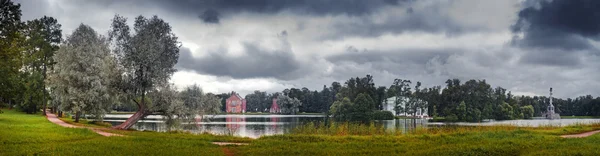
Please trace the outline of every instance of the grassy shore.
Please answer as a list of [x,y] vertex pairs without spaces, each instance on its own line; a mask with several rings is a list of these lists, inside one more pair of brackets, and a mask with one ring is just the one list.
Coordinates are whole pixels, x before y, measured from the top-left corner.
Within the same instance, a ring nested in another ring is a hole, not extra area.
[[[576,125],[565,127],[558,127],[548,126],[536,128],[527,128],[510,126],[462,127],[417,128],[412,134],[391,133],[380,127],[372,125],[359,125],[344,123],[334,126],[309,125],[298,128],[291,134],[263,137],[255,140],[244,138],[225,136],[217,136],[205,134],[199,135],[184,133],[165,133],[133,131],[108,130],[108,132],[126,135],[126,137],[103,137],[87,129],[64,128],[48,122],[43,116],[25,114],[11,110],[3,110],[5,114],[0,114],[0,155],[224,155],[223,147],[237,155],[439,155],[591,155],[600,155],[600,133],[586,138],[568,139],[558,137],[563,134],[571,134],[600,129],[600,124],[584,125]],[[246,142],[251,144],[246,146],[233,146],[221,147],[211,144],[212,141]]]
[[39,114],[33,115],[20,113],[13,110],[3,110],[4,114],[0,114],[0,155],[224,155],[220,146],[211,144],[212,141],[225,141],[248,142],[251,139],[226,136],[217,136],[205,134],[199,135],[195,135],[184,133],[166,133],[150,132],[128,131],[114,131],[128,136],[124,137],[105,137],[97,134],[87,129],[77,128],[66,128],[55,125]]
[[561,116],[562,119],[600,119],[600,116]]

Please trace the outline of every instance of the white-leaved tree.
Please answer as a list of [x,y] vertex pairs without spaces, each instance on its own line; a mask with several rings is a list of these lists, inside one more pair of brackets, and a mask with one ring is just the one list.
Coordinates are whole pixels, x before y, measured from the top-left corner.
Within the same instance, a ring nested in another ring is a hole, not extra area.
[[277,98],[277,105],[279,105],[282,114],[297,114],[299,111],[299,106],[303,105],[302,104],[299,100],[295,98],[291,98],[287,96],[283,95],[279,95]]
[[114,84],[120,76],[117,66],[115,58],[111,55],[108,42],[106,38],[98,34],[89,26],[81,24],[66,40],[59,50],[54,56],[54,60],[57,62],[53,69],[49,74],[49,84],[52,89],[51,94],[55,101],[52,103],[58,103],[61,110],[70,111],[75,113],[75,121],[78,122],[80,117],[83,112],[94,115],[98,120],[102,121],[103,116],[110,110],[116,97]]
[[128,129],[132,126],[139,120],[156,111],[160,112],[164,112],[164,110],[151,109],[149,103],[151,100],[145,95],[161,86],[165,86],[173,73],[176,71],[174,67],[178,60],[180,43],[174,33],[172,33],[171,26],[166,22],[156,16],[149,18],[141,16],[136,17],[134,23],[133,32],[127,23],[127,19],[121,16],[116,15],[112,22],[109,37],[113,45],[113,51],[117,54],[120,67],[124,68],[120,89],[124,95],[138,106],[138,111],[123,123],[113,128],[119,129]]

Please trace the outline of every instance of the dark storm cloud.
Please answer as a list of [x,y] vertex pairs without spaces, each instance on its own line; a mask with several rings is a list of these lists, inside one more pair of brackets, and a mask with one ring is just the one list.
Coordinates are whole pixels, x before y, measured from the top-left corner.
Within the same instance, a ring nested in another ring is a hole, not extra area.
[[215,24],[219,23],[219,13],[217,11],[210,9],[206,10],[203,14],[202,12],[202,16],[201,14],[200,17],[204,22],[209,23],[215,23]]
[[[91,2],[106,6],[126,4],[139,4],[159,6],[165,8],[169,11],[177,12],[185,14],[195,14],[200,15],[200,18],[206,22],[211,23],[215,21],[219,21],[220,15],[232,12],[274,13],[285,11],[290,11],[301,14],[320,15],[330,15],[345,14],[353,16],[368,14],[373,12],[385,6],[395,6],[414,1],[412,0],[172,0],[168,1],[160,0],[127,0],[123,1],[111,0],[105,1],[97,1]],[[212,10],[211,13],[217,13],[217,16],[205,16],[206,11]]]
[[481,28],[469,28],[461,25],[452,20],[446,14],[439,11],[440,9],[438,5],[433,5],[422,9],[405,8],[407,14],[395,16],[389,16],[381,18],[379,17],[366,16],[349,21],[348,22],[336,23],[332,32],[331,36],[327,36],[326,38],[332,38],[336,39],[342,37],[352,36],[369,37],[377,37],[388,33],[397,34],[405,32],[418,32],[441,33],[452,35],[467,31],[477,31]]
[[531,1],[525,1],[524,5],[528,5],[518,13],[518,19],[516,23],[512,28],[513,32],[518,33],[523,33],[524,36],[520,39],[516,39],[515,43],[522,46],[529,47],[557,48],[570,51],[575,50],[581,50],[588,49],[593,46],[586,39],[599,40],[600,30],[600,1],[594,0],[557,0],[549,1],[543,0]]
[[513,44],[526,49],[526,54],[519,60],[524,63],[559,66],[576,67],[581,65],[581,58],[582,54],[593,54],[597,51],[590,41],[598,41],[600,38],[600,1],[592,0],[563,0],[541,1],[527,1],[523,3],[524,7],[518,14],[518,20],[512,27],[513,33],[522,33],[522,36],[513,38]]
[[244,43],[243,46],[246,52],[246,53],[240,56],[228,56],[226,51],[222,50],[218,52],[210,52],[205,56],[198,58],[193,57],[190,50],[186,48],[181,48],[180,57],[178,63],[177,68],[191,70],[200,73],[221,76],[229,76],[233,78],[269,78],[288,79],[290,74],[296,71],[301,66],[291,51],[271,51],[263,49],[254,44],[248,43]]

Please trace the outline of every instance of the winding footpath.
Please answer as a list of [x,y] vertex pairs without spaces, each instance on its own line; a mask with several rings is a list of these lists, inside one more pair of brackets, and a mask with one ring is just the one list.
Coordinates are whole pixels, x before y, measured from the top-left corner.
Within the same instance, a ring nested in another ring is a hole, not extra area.
[[600,133],[600,130],[594,130],[596,131],[592,131],[578,134],[567,135],[563,135],[560,137],[565,138],[582,138],[587,137],[593,135],[597,133]]
[[84,127],[72,125],[73,124],[69,124],[59,119],[56,115],[49,112],[46,112],[46,118],[51,122],[63,127],[72,128],[86,128],[91,130],[100,135],[108,137],[111,136],[125,136],[123,135],[117,134],[105,132],[103,130],[102,132],[100,128],[98,128]]

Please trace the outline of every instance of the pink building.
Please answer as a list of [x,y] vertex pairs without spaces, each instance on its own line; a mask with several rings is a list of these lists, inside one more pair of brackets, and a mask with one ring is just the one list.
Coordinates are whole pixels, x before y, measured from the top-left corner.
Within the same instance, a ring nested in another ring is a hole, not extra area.
[[235,92],[232,92],[231,96],[227,99],[226,100],[226,112],[229,113],[245,113],[246,109],[246,100],[240,96],[240,95]]
[[272,101],[272,105],[270,109],[270,113],[280,113],[281,111],[277,103],[277,99],[275,98],[273,98]]

